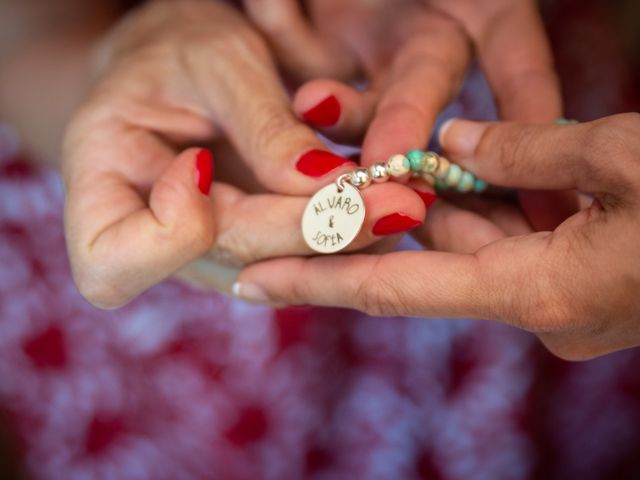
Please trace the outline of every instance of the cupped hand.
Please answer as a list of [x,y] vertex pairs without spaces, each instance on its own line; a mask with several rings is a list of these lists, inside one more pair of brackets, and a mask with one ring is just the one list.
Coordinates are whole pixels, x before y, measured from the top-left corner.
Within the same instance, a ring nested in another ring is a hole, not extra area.
[[[295,117],[266,44],[236,10],[221,2],[185,1],[149,2],[114,29],[102,52],[102,71],[91,93],[70,124],[65,138],[63,172],[67,197],[65,227],[74,276],[83,295],[94,304],[107,308],[118,306],[207,253],[234,265],[280,255],[311,253],[299,234],[299,222],[307,195],[354,167],[346,159],[330,154],[314,132]],[[396,210],[421,220],[426,209],[417,194],[400,185],[387,184],[371,187],[363,193],[370,214],[363,233],[352,248],[361,248],[380,238],[371,232],[372,223]],[[207,150],[184,146],[209,143],[231,145],[237,155],[224,155],[218,170],[234,170],[238,159],[246,168],[231,178],[240,186],[251,175],[262,188],[291,195],[287,197],[270,194],[248,196],[236,186],[216,183],[212,191],[213,161]]]
[[444,132],[442,141],[451,156],[466,168],[497,185],[530,189],[576,189],[592,196],[591,206],[573,215],[553,230],[508,237],[485,246],[470,254],[435,252],[400,252],[383,255],[356,255],[342,258],[280,259],[249,267],[240,276],[236,291],[247,298],[260,291],[261,298],[283,303],[333,305],[356,308],[372,314],[460,317],[497,319],[536,333],[551,351],[566,359],[584,359],[640,344],[640,215],[640,115],[635,113],[615,116],[593,122],[569,126],[527,126],[514,123],[492,124],[456,121]]

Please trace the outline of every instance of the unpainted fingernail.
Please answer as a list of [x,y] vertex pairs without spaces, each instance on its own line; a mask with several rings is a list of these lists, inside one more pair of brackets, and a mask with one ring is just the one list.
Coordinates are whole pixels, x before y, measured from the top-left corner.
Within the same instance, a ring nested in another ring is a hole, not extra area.
[[235,282],[232,288],[233,295],[238,298],[249,302],[269,305],[272,304],[271,300],[264,290],[256,284]]
[[486,124],[466,120],[452,119],[444,123],[439,132],[439,142],[442,148],[450,155],[460,157],[469,157],[473,155],[487,128]]

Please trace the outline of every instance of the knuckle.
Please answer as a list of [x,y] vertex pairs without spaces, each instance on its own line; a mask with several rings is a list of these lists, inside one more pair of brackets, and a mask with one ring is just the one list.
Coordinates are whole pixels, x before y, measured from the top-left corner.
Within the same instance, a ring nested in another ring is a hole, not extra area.
[[[605,176],[626,187],[637,183],[638,173],[640,166],[640,148],[633,148],[634,144],[628,140],[640,136],[640,114],[633,113],[614,116],[605,120],[596,122],[589,128],[584,145],[586,158],[594,175]],[[609,169],[613,165],[615,169]]]
[[387,275],[381,275],[377,273],[380,270],[381,260],[379,257],[367,274],[361,276],[361,280],[354,294],[357,308],[370,316],[397,315],[401,314],[400,310],[402,305],[404,305],[402,291],[396,286],[402,284],[402,279],[395,279],[391,278]]
[[[510,173],[518,170],[519,166],[526,160],[526,154],[529,150],[530,146],[531,138],[526,129],[518,128],[514,128],[509,134],[500,138],[499,145],[498,166],[501,172],[506,173]],[[497,125],[490,126],[485,134],[486,138],[496,138],[499,134]],[[495,145],[496,142],[491,141],[490,144]]]
[[85,261],[78,265],[74,265],[73,272],[74,281],[80,293],[91,305],[104,310],[110,310],[118,308],[125,304],[128,298],[118,287],[118,282],[113,279],[111,274],[106,266],[99,267],[96,261],[90,263]]
[[272,151],[275,145],[287,144],[290,139],[295,138],[300,134],[304,134],[306,130],[304,126],[296,121],[295,117],[288,111],[277,101],[269,101],[265,100],[255,107],[256,108],[253,118],[255,123],[250,130],[254,132],[251,142],[251,148],[253,151],[266,153]]

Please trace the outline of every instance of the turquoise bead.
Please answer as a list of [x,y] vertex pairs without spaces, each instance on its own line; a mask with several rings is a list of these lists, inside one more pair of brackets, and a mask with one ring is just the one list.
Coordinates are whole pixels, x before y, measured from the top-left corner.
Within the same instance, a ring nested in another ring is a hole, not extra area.
[[575,120],[573,119],[559,118],[557,119],[556,119],[554,123],[557,125],[571,125],[579,123]]
[[478,179],[476,179],[474,184],[473,191],[476,193],[480,193],[484,192],[487,188],[488,186],[486,182],[482,180]]
[[460,179],[456,188],[458,192],[465,193],[470,191],[474,189],[474,185],[475,178],[470,172],[464,171]]
[[435,182],[435,188],[439,190],[448,190],[450,187],[447,183],[440,179],[436,179]]
[[450,186],[454,186],[458,184],[462,175],[462,171],[461,167],[456,164],[450,164],[450,165],[445,178],[445,182]]
[[421,170],[425,162],[425,156],[424,152],[417,150],[412,150],[408,152],[407,157],[410,163],[410,167],[412,171],[416,172]]

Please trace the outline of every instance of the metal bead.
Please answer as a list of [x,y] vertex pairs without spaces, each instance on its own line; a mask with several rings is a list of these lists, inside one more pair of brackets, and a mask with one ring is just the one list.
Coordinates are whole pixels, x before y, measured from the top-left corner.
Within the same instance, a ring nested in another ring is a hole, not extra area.
[[351,173],[350,183],[357,188],[365,188],[370,184],[372,180],[366,168],[358,168]]
[[369,175],[373,182],[378,183],[383,183],[389,180],[389,173],[384,163],[376,163],[371,165],[369,169]]
[[439,159],[439,163],[437,168],[435,172],[434,171],[434,176],[438,179],[444,180],[446,177],[450,166],[450,162],[444,157],[440,156]]
[[440,163],[440,159],[439,155],[434,152],[427,152],[425,155],[424,162],[421,171],[426,173],[433,174],[437,170]]
[[407,157],[401,154],[397,154],[390,157],[387,161],[386,168],[391,176],[398,177],[402,176],[406,174],[410,171],[410,163]]

